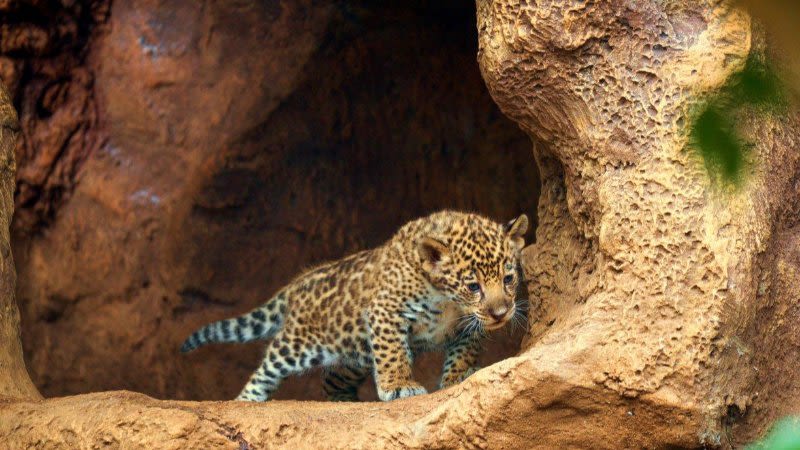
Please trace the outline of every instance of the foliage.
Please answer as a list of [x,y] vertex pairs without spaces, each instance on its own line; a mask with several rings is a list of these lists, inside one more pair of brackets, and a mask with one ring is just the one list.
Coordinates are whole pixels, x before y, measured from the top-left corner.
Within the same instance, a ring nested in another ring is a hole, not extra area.
[[690,135],[694,147],[702,157],[710,175],[715,179],[718,174],[724,182],[739,183],[747,157],[748,143],[740,137],[736,127],[736,117],[747,108],[762,113],[782,113],[788,104],[783,84],[774,69],[757,56],[750,56],[742,70],[731,76],[723,88],[707,101],[691,124]]
[[795,417],[787,417],[774,424],[767,436],[759,442],[749,445],[745,450],[800,450],[800,416]]

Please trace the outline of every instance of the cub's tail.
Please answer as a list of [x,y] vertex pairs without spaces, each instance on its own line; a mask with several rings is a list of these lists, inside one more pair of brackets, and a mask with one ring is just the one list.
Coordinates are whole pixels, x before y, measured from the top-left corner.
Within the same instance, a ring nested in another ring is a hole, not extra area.
[[208,343],[243,343],[261,339],[267,339],[273,336],[282,328],[286,311],[286,300],[284,294],[279,294],[263,305],[239,317],[214,322],[203,327],[193,333],[181,346],[180,351],[184,353],[189,352]]

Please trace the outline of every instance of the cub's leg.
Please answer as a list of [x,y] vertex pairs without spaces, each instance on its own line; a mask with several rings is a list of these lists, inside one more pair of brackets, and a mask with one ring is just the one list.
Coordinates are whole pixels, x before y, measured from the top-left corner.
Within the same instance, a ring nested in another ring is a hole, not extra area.
[[302,343],[290,333],[281,333],[269,344],[264,358],[258,369],[254,372],[236,400],[255,401],[265,401],[269,399],[284,378],[305,371],[314,367],[330,363],[330,357],[319,345],[315,346],[306,343]]
[[480,341],[478,337],[473,335],[461,336],[452,342],[448,344],[445,353],[445,359],[443,371],[439,386],[441,388],[445,388],[458,383],[464,380],[476,370],[476,364],[480,348]]
[[343,366],[328,369],[325,374],[323,389],[329,401],[358,401],[357,391],[359,387],[367,377],[367,369],[356,367],[351,367]]
[[426,388],[412,379],[412,364],[413,358],[408,341],[409,325],[401,314],[400,308],[392,308],[384,302],[376,301],[369,313],[370,337],[376,387],[380,400],[387,401],[427,393]]

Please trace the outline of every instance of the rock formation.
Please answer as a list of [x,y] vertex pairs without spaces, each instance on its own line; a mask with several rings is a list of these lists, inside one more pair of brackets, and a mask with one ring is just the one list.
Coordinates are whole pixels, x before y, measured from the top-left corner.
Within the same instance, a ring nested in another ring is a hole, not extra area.
[[[489,93],[502,111],[531,137],[542,183],[535,243],[523,252],[533,323],[518,355],[484,368],[453,389],[395,402],[340,404],[282,401],[261,405],[215,402],[162,401],[127,392],[109,392],[37,401],[14,348],[0,368],[17,367],[16,388],[0,387],[10,398],[0,405],[0,441],[19,447],[130,446],[174,448],[304,448],[324,442],[327,448],[682,448],[737,446],[754,439],[778,416],[799,411],[800,373],[790,362],[800,357],[800,332],[795,325],[800,309],[800,227],[800,155],[797,151],[798,117],[744,111],[738,121],[752,145],[747,175],[736,189],[712,183],[690,145],[687,129],[696,106],[723,84],[753,52],[764,52],[765,42],[744,11],[719,2],[516,2],[504,0],[477,0],[478,62]],[[140,105],[141,121],[110,130],[110,142],[132,142],[147,136],[136,152],[117,154],[113,145],[94,164],[133,164],[152,147],[155,174],[180,185],[172,191],[197,199],[165,226],[177,236],[193,221],[214,216],[214,228],[187,241],[205,242],[222,236],[226,208],[244,203],[242,197],[205,195],[215,191],[203,179],[231,185],[286,161],[255,158],[253,141],[269,123],[229,121],[236,102],[222,109],[201,93],[214,80],[183,72],[173,57],[163,69],[142,57],[130,67],[109,67],[110,89],[133,91],[159,86],[160,106]],[[87,174],[71,197],[72,219],[59,218],[54,228],[72,229],[92,208],[115,211],[121,223],[141,220],[140,232],[120,236],[98,231],[92,241],[61,239],[39,248],[38,268],[53,248],[94,246],[96,255],[119,255],[96,265],[124,267],[150,286],[190,287],[187,302],[215,303],[237,284],[207,287],[224,265],[210,266],[202,290],[186,281],[201,270],[182,268],[165,280],[148,277],[141,256],[156,256],[150,263],[162,269],[176,265],[178,255],[208,261],[204,248],[179,243],[161,247],[150,215],[129,214],[131,200],[114,203],[109,188],[140,192],[123,181],[107,185]],[[303,45],[320,34],[314,14],[291,14],[307,6],[281,3],[276,28],[266,36],[300,46],[286,51],[297,61],[312,57]],[[193,126],[170,126],[170,86],[197,80],[197,104],[177,117]],[[203,147],[204,128],[253,131],[247,139],[216,141],[217,147],[242,147],[235,160],[216,159],[213,146]],[[259,87],[277,108],[287,103],[292,68],[266,65],[281,82]],[[154,250],[139,254],[103,253],[115,240],[152,240]],[[143,305],[136,301],[108,312],[141,323]],[[134,28],[112,25],[109,45],[120,45]],[[151,47],[149,57],[192,54],[184,48]],[[119,81],[137,66],[143,84],[131,86]],[[156,151],[163,143],[176,143],[180,157]],[[110,16],[113,21],[137,10],[116,5]],[[15,317],[4,313],[0,326],[16,331]],[[0,304],[14,305],[8,290]],[[280,120],[297,118],[290,107]],[[10,216],[10,196],[1,212]],[[185,157],[199,147],[197,159]],[[213,38],[202,44],[216,49]],[[222,82],[218,89],[237,89]],[[383,102],[374,111],[393,106]]]
[[22,348],[20,340],[20,320],[19,311],[15,302],[14,290],[16,283],[16,274],[12,255],[9,231],[13,209],[14,177],[16,168],[14,154],[14,148],[19,130],[19,125],[17,116],[5,87],[0,82],[0,279],[2,283],[0,290],[0,381],[0,396],[18,399],[36,399],[41,398],[29,377],[22,358]]

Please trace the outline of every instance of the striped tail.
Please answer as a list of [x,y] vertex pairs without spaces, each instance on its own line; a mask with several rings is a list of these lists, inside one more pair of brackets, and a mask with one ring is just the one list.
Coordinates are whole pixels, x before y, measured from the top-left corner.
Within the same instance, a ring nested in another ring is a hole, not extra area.
[[181,346],[180,351],[186,353],[206,344],[211,343],[243,343],[261,339],[267,339],[273,336],[282,328],[286,311],[286,303],[284,294],[279,294],[265,304],[239,317],[214,322],[203,327],[193,333]]

